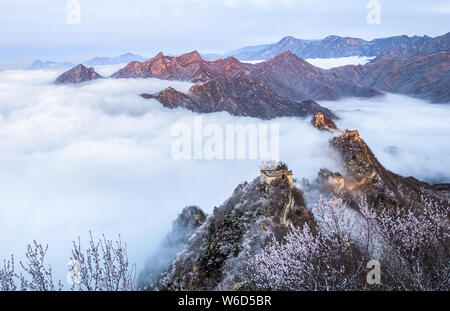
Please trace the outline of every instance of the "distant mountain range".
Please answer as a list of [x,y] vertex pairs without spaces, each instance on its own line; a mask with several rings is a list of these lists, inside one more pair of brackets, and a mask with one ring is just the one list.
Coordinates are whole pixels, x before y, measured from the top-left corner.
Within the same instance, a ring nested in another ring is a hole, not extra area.
[[161,53],[145,62],[132,62],[114,74],[112,78],[147,78],[152,77],[169,80],[191,81],[195,83],[218,79],[222,77],[235,79],[242,78],[257,82],[266,87],[279,96],[292,101],[297,102],[308,100],[335,100],[346,97],[371,97],[379,95],[384,92],[389,92],[408,95],[430,100],[439,103],[445,103],[450,101],[450,53],[446,52],[404,59],[402,58],[384,59],[361,66],[349,65],[328,70],[317,68],[289,51],[285,51],[270,60],[256,64],[243,63],[232,57],[210,61],[204,60],[197,51],[177,57],[165,56]]
[[267,87],[279,96],[293,101],[318,100],[332,100],[347,96],[368,97],[380,95],[380,93],[368,88],[363,88],[354,83],[330,74],[325,70],[315,67],[304,60],[287,51],[265,62],[257,64],[251,64],[243,63],[233,57],[211,61],[204,60],[198,52],[194,51],[177,57],[166,56],[161,53],[145,62],[132,62],[111,76],[115,78],[147,78],[151,77],[169,80],[191,81],[195,83],[223,78],[242,78],[255,81]]
[[83,63],[84,65],[89,66],[114,65],[117,64],[123,64],[128,63],[134,61],[145,61],[146,59],[147,58],[141,56],[130,53],[125,54],[114,57],[96,57],[90,60]]
[[[320,112],[330,118],[335,117],[332,113],[315,102],[322,100],[336,100],[348,97],[359,97],[366,98],[383,95],[385,92],[408,95],[438,103],[450,103],[450,33],[436,38],[403,36],[367,41],[359,39],[330,36],[323,40],[313,41],[300,40],[290,37],[285,38],[275,45],[245,48],[238,51],[242,58],[266,58],[282,49],[286,49],[265,61],[257,63],[245,63],[232,56],[211,61],[205,59],[196,51],[178,56],[167,56],[160,52],[155,57],[144,61],[134,60],[112,75],[111,78],[157,78],[166,80],[189,81],[196,84],[185,94],[170,87],[157,94],[141,94],[145,99],[155,98],[167,108],[181,107],[195,112],[206,113],[225,111],[233,115],[256,117],[263,119],[291,116],[305,116]],[[340,57],[354,55],[378,56],[372,62],[364,65],[350,65],[327,69],[323,69],[313,66],[297,54],[307,57]],[[80,64],[57,78],[56,84],[79,83],[101,78],[92,67],[88,68]],[[131,53],[113,58],[96,58],[85,63],[101,65],[139,58]]]
[[[145,99],[154,98],[170,109],[180,107],[196,112],[207,113],[225,111],[233,115],[257,117],[263,119],[290,116],[305,116],[321,112],[328,117],[333,118],[334,114],[315,102],[321,100],[336,100],[347,97],[360,97],[365,98],[379,96],[386,92],[409,95],[439,103],[450,103],[450,53],[446,52],[409,58],[388,58],[364,65],[349,65],[326,70],[314,66],[289,51],[284,52],[269,60],[255,64],[243,63],[233,57],[211,61],[203,59],[199,53],[195,51],[177,57],[169,56],[160,53],[144,62],[133,61],[112,75],[111,78],[157,78],[167,80],[189,81],[196,84],[186,94],[170,88],[156,94],[141,94]],[[101,78],[93,68],[78,65],[57,78],[56,84],[79,83]]]
[[307,40],[299,39],[289,36],[281,39],[278,43],[245,47],[222,55],[214,54],[209,54],[203,55],[208,59],[214,59],[231,56],[243,61],[266,60],[272,58],[281,53],[288,50],[300,57],[305,59],[312,58],[337,58],[353,56],[365,56],[382,58],[395,57],[407,57],[424,56],[440,52],[450,52],[450,33],[433,38],[426,36],[421,37],[417,36],[410,37],[406,36],[397,36],[372,40],[368,41],[362,39],[349,37],[329,36],[321,40]]
[[75,66],[73,63],[67,62],[44,61],[42,61],[44,60],[36,60],[26,69],[31,70],[50,69],[54,69],[69,68]]
[[[329,36],[321,40],[308,40],[298,39],[291,36],[285,37],[277,43],[246,47],[223,54],[201,54],[201,57],[207,60],[214,60],[231,56],[243,61],[267,60],[274,57],[287,50],[300,57],[305,59],[316,58],[338,58],[354,56],[362,56],[375,57],[375,61],[387,58],[406,58],[429,55],[441,52],[450,52],[450,33],[433,38],[426,36],[421,37],[417,36],[410,37],[406,36],[398,36],[376,39],[369,41],[357,38],[333,36]],[[113,57],[96,57],[81,63],[86,66],[93,66],[123,64],[135,61],[143,62],[147,59],[141,56],[129,53]],[[29,70],[42,69],[57,69],[74,67],[75,64],[68,62],[60,62],[36,60],[28,68]]]
[[392,58],[382,59],[378,61],[361,66],[346,66],[329,69],[329,73],[336,76],[345,77],[348,81],[352,81],[363,87],[369,87],[381,92],[385,92],[403,94],[439,103],[450,103],[450,52],[440,52],[440,53],[410,58]]
[[[83,65],[88,66],[96,66],[109,65],[124,64],[128,63],[132,61],[144,61],[147,59],[141,56],[130,53],[125,54],[113,57],[96,57],[86,61],[82,62]],[[47,69],[55,69],[75,67],[75,64],[68,62],[60,62],[48,61],[36,60],[26,69],[30,70]]]

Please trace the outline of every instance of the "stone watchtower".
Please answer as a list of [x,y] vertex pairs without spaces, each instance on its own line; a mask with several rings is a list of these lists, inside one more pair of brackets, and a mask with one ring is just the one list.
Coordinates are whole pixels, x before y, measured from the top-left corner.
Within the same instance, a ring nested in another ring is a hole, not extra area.
[[294,186],[293,172],[287,168],[287,167],[284,163],[271,161],[262,164],[260,168],[260,184],[269,184],[273,181],[279,179],[287,179],[291,188],[295,187]]

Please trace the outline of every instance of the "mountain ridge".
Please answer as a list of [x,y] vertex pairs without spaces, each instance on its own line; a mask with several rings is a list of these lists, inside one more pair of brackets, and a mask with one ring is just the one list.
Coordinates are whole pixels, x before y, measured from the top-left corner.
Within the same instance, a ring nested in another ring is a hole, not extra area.
[[343,37],[332,35],[320,40],[308,40],[298,39],[291,36],[284,37],[276,43],[263,45],[246,47],[223,54],[226,56],[233,56],[241,60],[245,61],[266,60],[275,56],[287,49],[298,56],[304,58],[336,58],[354,56],[361,56],[376,57],[379,59],[389,57],[407,57],[424,56],[440,52],[450,52],[450,32],[433,38],[426,36],[421,37],[417,36],[410,37],[405,35],[374,39],[370,41],[358,38],[348,37]]
[[[292,173],[285,164],[281,163],[269,171],[280,173],[270,179],[262,178],[265,168],[261,166],[261,177],[239,185],[225,202],[214,210],[192,236],[158,280],[157,289],[170,291],[221,290],[244,291],[260,289],[252,282],[247,259],[258,255],[272,240],[278,245],[297,228],[304,229],[305,224],[313,234],[325,229],[319,225],[322,221],[312,207],[308,207],[305,198],[305,193],[311,191],[309,182],[301,181],[307,185],[299,189],[295,183],[291,183],[286,176]],[[388,211],[395,215],[411,212],[420,214],[424,205],[428,204],[429,200],[434,200],[437,208],[449,211],[448,186],[434,187],[410,177],[406,178],[389,171],[378,161],[370,148],[359,135],[358,131],[345,130],[333,137],[330,142],[342,161],[344,171],[333,173],[324,168],[319,173],[317,183],[320,187],[320,196],[330,196],[336,202],[344,202],[347,210],[352,210],[357,213],[365,213],[359,204],[364,199],[373,213],[384,214]],[[367,285],[365,275],[357,287],[362,288]],[[313,123],[320,131],[322,123]],[[355,247],[347,255],[359,252]],[[349,247],[351,241],[347,239],[343,244]]]
[[265,62],[256,64],[243,63],[233,57],[212,61],[204,60],[197,51],[190,52],[177,57],[165,56],[161,53],[145,62],[132,62],[112,75],[113,78],[148,78],[152,77],[162,79],[188,81],[195,83],[205,82],[212,79],[225,78],[241,78],[255,81],[264,85],[281,97],[297,102],[308,100],[332,100],[344,97],[370,97],[382,95],[375,90],[350,83],[346,80],[332,75],[327,71],[314,66],[290,52],[286,51]]
[[[130,62],[134,60],[139,61],[145,61],[147,58],[131,53],[127,53],[112,57],[95,57],[91,59],[82,62],[81,64],[91,67],[92,66],[112,65],[121,64],[125,64]],[[74,67],[75,64],[68,62],[62,61],[64,62],[51,61],[35,60],[26,70],[51,69],[58,69]]]
[[347,97],[356,97],[367,98],[379,96],[386,92],[408,95],[438,103],[445,103],[450,102],[450,70],[450,52],[444,52],[411,58],[387,58],[363,65],[350,65],[327,69],[322,69],[314,66],[290,51],[287,50],[268,60],[257,64],[244,63],[233,57],[221,58],[214,61],[210,61],[203,59],[199,52],[195,51],[177,56],[166,56],[161,52],[144,62],[133,61],[112,75],[111,78],[157,78],[167,80],[189,81],[195,83],[199,83],[221,78],[235,79],[239,78],[254,81],[263,85],[279,96],[294,102],[301,102],[309,100],[336,100]]
[[204,113],[220,112],[225,111],[233,115],[238,116],[257,117],[263,119],[272,119],[277,117],[304,116],[311,115],[320,112],[330,118],[337,118],[332,112],[311,100],[299,102],[294,102],[277,95],[263,84],[250,80],[239,78],[217,78],[193,85],[187,94],[182,93],[170,87],[157,94],[142,94],[141,96],[147,99],[153,98],[159,101],[166,107],[171,109],[181,107],[195,112]]

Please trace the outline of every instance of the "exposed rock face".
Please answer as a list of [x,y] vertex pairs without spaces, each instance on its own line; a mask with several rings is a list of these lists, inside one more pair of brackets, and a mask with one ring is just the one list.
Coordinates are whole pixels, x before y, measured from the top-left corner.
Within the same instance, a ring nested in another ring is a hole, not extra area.
[[450,52],[450,33],[433,38],[427,36],[421,37],[416,36],[412,37],[403,36],[399,37],[394,37],[393,40],[381,39],[374,40],[374,55],[377,55],[376,61],[387,58],[407,58],[437,54],[441,52]]
[[161,53],[144,63],[132,62],[111,77],[118,78],[146,78],[153,77],[162,79],[198,82],[206,82],[210,80],[227,78],[231,79],[238,78],[250,80],[264,85],[279,96],[298,102],[308,100],[332,100],[344,97],[372,97],[382,94],[372,89],[361,87],[354,82],[350,82],[345,79],[331,75],[328,71],[317,68],[287,51],[266,62],[253,65],[242,63],[232,57],[211,61],[203,60],[198,52],[194,52],[176,57],[167,57]]
[[362,97],[366,98],[381,95],[381,93],[373,89],[359,86],[357,81],[348,80],[345,76],[333,75],[330,71],[318,68],[314,66],[290,52],[286,51],[265,62],[255,64],[251,71],[250,76],[253,80],[261,82],[271,89],[279,95],[292,100],[305,100],[309,99],[318,100],[335,100],[345,97]]
[[321,169],[318,175],[318,180],[321,186],[324,187],[323,191],[339,194],[343,193],[346,189],[345,180],[343,176],[339,173],[335,172],[332,172],[327,169]]
[[187,95],[178,91],[171,87],[170,87],[157,94],[141,94],[141,96],[147,99],[151,99],[152,98],[156,99],[164,105],[165,107],[173,109],[174,108],[181,107],[185,108],[189,110],[198,112],[199,108],[197,103]]
[[147,78],[151,77],[169,80],[174,80],[198,82],[204,82],[215,77],[224,76],[228,77],[239,76],[245,73],[246,69],[252,65],[240,63],[237,59],[231,57],[226,59],[221,59],[214,61],[207,61],[203,59],[197,51],[196,51],[176,57],[166,56],[162,53],[144,62],[132,62],[111,76],[114,78]]
[[450,102],[450,52],[442,52],[442,53],[408,59],[385,59],[362,66],[347,66],[331,69],[330,72],[333,75],[344,77],[348,80],[363,87],[375,89],[379,91],[410,95],[416,97],[425,99],[429,99],[437,103],[445,103]]
[[243,269],[244,261],[252,254],[259,251],[274,235],[280,240],[290,228],[286,223],[300,226],[306,222],[313,228],[316,228],[314,220],[305,207],[302,194],[298,189],[291,189],[288,181],[281,179],[274,181],[267,187],[256,179],[250,183],[245,183],[237,187],[232,196],[209,217],[205,223],[193,236],[184,250],[178,254],[176,260],[171,264],[160,285],[162,290],[239,290],[248,289],[248,285],[240,273]]
[[323,70],[313,66],[289,52],[285,52],[266,62],[254,65],[259,69],[252,70],[252,79],[262,82],[279,95],[290,99],[301,98],[308,98],[316,100],[336,100],[343,97],[371,97],[379,95],[383,92],[389,92],[408,95],[431,100],[437,103],[443,103],[450,102],[450,53],[445,52],[409,59],[387,59],[361,66],[350,65],[327,70]]
[[[301,102],[307,100],[335,100],[346,97],[371,97],[378,96],[385,92],[399,93],[418,97],[440,103],[450,102],[450,70],[450,53],[445,52],[409,59],[386,59],[361,66],[347,66],[326,70],[315,67],[287,50],[286,51],[267,61],[256,64],[245,64],[232,57],[211,61],[203,60],[198,52],[194,52],[176,57],[167,57],[161,53],[145,62],[132,62],[112,76],[116,78],[145,78],[154,77],[162,79],[190,81],[197,83],[210,81],[208,87],[213,87],[211,80],[217,80],[216,83],[223,85],[226,79],[238,79],[232,84],[239,88],[235,93],[240,93],[244,86],[243,79],[252,81],[263,86],[267,89],[279,96],[294,102]],[[250,87],[246,93],[248,96],[256,84],[247,83]],[[248,103],[254,105],[257,97]],[[243,102],[249,96],[237,100]]]
[[333,121],[325,116],[323,113],[319,112],[318,112],[311,121],[313,126],[321,130],[325,130],[330,131],[338,130],[337,127]]
[[[213,212],[189,240],[185,248],[177,256],[160,279],[157,287],[161,290],[253,290],[252,284],[248,283],[249,277],[246,263],[248,258],[258,253],[274,237],[280,242],[293,227],[302,227],[306,222],[314,232],[320,230],[313,216],[306,207],[304,196],[287,177],[292,173],[283,163],[279,165],[263,165],[260,172],[268,177],[279,174],[280,178],[258,178],[252,182],[239,185],[229,199]],[[356,131],[346,131],[341,135],[337,136],[330,142],[340,155],[344,169],[342,173],[334,173],[326,169],[320,171],[318,181],[322,186],[322,191],[343,199],[347,205],[357,208],[360,199],[367,199],[371,208],[397,210],[420,210],[429,198],[448,210],[450,198],[447,185],[430,186],[411,177],[405,178],[385,169]]]
[[96,73],[94,68],[88,68],[80,64],[73,68],[60,75],[56,80],[55,83],[58,84],[71,84],[80,83],[97,79],[99,79],[103,78],[102,76]]
[[437,53],[445,51],[450,52],[450,33],[446,34],[435,38],[413,36],[415,37],[401,36],[397,36],[366,41],[361,39],[348,37],[329,36],[322,40],[307,40],[297,39],[293,37],[286,37],[274,44],[264,45],[253,47],[247,47],[226,54],[235,57],[241,60],[266,60],[274,57],[287,49],[301,58],[333,58],[353,56],[378,56],[379,58],[394,57],[408,57],[423,56]]
[[138,283],[140,288],[148,290],[154,288],[155,284],[154,283],[159,279],[161,274],[166,270],[169,265],[175,258],[176,254],[186,246],[189,240],[195,232],[206,220],[206,214],[199,208],[195,206],[191,206],[185,208],[175,221],[173,222],[172,229],[163,240],[152,256],[147,262],[146,267],[139,275]]
[[206,113],[225,111],[237,116],[244,116],[257,117],[263,119],[272,119],[277,117],[296,116],[307,116],[318,112],[331,118],[336,117],[327,109],[322,107],[313,101],[296,102],[280,97],[261,83],[246,79],[238,78],[218,78],[194,85],[190,90],[188,94],[180,93],[171,87],[155,95],[141,94],[145,98],[154,98],[161,102],[165,107],[172,108],[182,107],[195,112]]
[[411,177],[406,178],[386,170],[378,160],[365,142],[360,137],[358,131],[350,131],[346,130],[345,133],[334,138],[331,143],[340,154],[345,170],[342,175],[338,173],[333,173],[327,170],[322,170],[319,175],[319,181],[323,186],[336,195],[340,196],[355,206],[360,198],[364,197],[368,199],[369,203],[378,208],[394,208],[403,207],[420,208],[421,204],[427,199],[432,199],[448,207],[449,202],[449,198],[447,194],[438,190],[427,184],[419,181]]
[[[172,231],[174,233],[181,233],[187,230],[188,231],[196,230],[198,228],[204,223],[206,219],[206,215],[199,207],[195,206],[190,206],[185,208],[174,223]],[[182,241],[185,241],[184,237]],[[180,234],[175,234],[178,236]]]

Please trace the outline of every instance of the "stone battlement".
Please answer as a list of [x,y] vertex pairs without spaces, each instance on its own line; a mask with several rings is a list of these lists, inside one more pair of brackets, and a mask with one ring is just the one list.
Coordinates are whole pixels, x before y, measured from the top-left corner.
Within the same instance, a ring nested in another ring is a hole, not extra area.
[[262,184],[266,183],[269,184],[273,181],[279,179],[287,179],[289,182],[291,188],[294,188],[293,172],[289,170],[275,169],[261,169],[260,182]]

